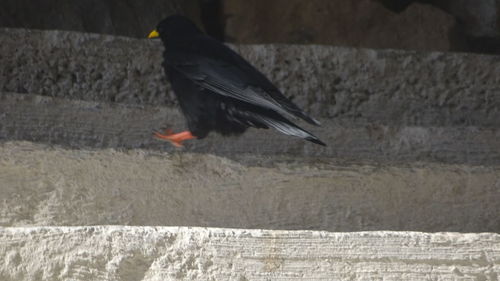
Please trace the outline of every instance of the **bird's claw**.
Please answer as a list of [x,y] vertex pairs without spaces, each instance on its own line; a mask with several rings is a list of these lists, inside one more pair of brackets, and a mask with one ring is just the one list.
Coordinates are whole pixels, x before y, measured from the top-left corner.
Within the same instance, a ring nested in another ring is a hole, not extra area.
[[154,136],[159,139],[168,141],[176,147],[183,147],[183,146],[182,142],[185,140],[195,138],[189,131],[186,131],[174,134],[172,129],[166,129],[164,134],[162,134],[156,131],[154,132]]
[[161,134],[161,133],[156,131],[155,130],[154,135],[157,139],[169,141],[170,143],[176,147],[183,147],[182,142],[183,141],[177,140],[174,136],[173,132],[171,129],[167,129],[166,131],[165,129],[165,134]]

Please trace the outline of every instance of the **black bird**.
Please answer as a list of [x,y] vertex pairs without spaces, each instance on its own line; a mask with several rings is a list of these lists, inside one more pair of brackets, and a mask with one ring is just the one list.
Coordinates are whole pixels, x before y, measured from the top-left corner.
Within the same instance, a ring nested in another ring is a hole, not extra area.
[[163,55],[164,59],[163,66],[179,102],[182,111],[187,121],[189,131],[174,134],[169,129],[165,135],[155,132],[156,137],[169,141],[177,146],[181,146],[184,140],[196,138],[201,139],[207,136],[210,131],[215,131],[223,135],[235,135],[242,134],[248,127],[263,128],[274,128],[282,133],[302,138],[317,144],[326,145],[315,136],[289,121],[288,117],[298,117],[314,125],[319,125],[318,121],[308,116],[292,102],[281,93],[266,77],[235,52],[220,42],[203,33],[194,23],[185,17],[178,15],[173,15],[161,21],[153,31],[149,34],[148,38],[160,37],[163,42],[165,49]]

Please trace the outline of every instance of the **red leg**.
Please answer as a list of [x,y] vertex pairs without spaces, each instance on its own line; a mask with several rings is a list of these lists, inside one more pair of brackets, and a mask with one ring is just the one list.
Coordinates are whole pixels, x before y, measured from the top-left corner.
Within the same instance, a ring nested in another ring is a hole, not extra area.
[[192,135],[190,131],[185,131],[178,133],[174,134],[169,128],[164,135],[157,132],[154,132],[154,136],[159,139],[166,140],[173,144],[174,146],[179,147],[183,147],[182,143],[183,141],[196,138],[196,136]]

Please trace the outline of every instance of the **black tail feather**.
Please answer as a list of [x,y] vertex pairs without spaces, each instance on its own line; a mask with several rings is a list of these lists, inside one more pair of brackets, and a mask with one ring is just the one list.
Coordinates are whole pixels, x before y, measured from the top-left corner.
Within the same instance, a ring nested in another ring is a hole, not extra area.
[[317,144],[324,146],[328,146],[326,144],[316,137],[314,136],[312,137],[305,138],[306,140],[314,143]]
[[327,145],[318,138],[309,132],[296,125],[287,119],[282,116],[278,114],[273,112],[272,117],[268,116],[268,114],[260,114],[253,112],[245,112],[245,119],[250,119],[255,122],[265,125],[265,127],[271,127],[286,135],[296,136],[319,145],[325,146]]

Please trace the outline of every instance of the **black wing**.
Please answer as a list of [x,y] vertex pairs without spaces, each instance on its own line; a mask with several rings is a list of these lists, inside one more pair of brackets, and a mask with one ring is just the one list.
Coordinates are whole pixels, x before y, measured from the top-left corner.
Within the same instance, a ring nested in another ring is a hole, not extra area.
[[167,47],[165,54],[165,60],[168,65],[181,73],[201,87],[221,95],[233,98],[258,106],[273,110],[281,115],[299,117],[312,124],[319,125],[318,121],[308,116],[286,97],[262,74],[236,53],[221,43],[207,36],[198,36],[183,44],[181,47]]

